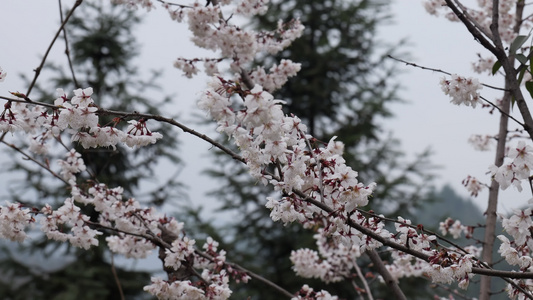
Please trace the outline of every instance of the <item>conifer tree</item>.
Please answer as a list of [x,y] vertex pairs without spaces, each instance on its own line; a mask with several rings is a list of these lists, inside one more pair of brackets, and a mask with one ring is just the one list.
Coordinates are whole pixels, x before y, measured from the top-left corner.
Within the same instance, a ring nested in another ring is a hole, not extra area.
[[[58,96],[43,92],[51,90],[48,86],[60,86],[66,91],[91,86],[94,91],[93,97],[99,106],[121,111],[140,111],[156,114],[165,101],[146,97],[147,92],[157,93],[157,87],[154,82],[158,74],[154,71],[153,78],[140,78],[131,62],[137,54],[138,45],[132,33],[133,27],[141,21],[133,12],[115,8],[109,5],[85,3],[66,26],[70,69],[67,64],[49,65],[47,69],[51,75],[50,83],[36,87],[37,91],[33,98],[47,103]],[[136,298],[147,299],[143,287],[150,279],[150,272],[130,270],[114,264],[110,255],[102,245],[91,252],[36,237],[30,245],[23,245],[15,250],[5,246],[0,264],[0,273],[9,275],[0,282],[0,294],[7,299],[107,299]],[[175,151],[177,141],[174,134],[169,134],[159,144],[134,150],[123,147],[86,149],[67,140],[62,141],[68,147],[74,147],[81,153],[90,174],[85,178],[99,182],[104,182],[111,187],[122,186],[127,197],[139,191],[141,181],[153,179],[156,164],[164,158],[176,164],[176,170],[180,163]],[[28,204],[37,193],[40,204],[62,202],[67,195],[57,191],[66,191],[46,180],[42,173],[23,161],[14,161],[12,169],[20,171],[26,179],[12,186],[13,191],[27,190],[32,196],[12,192],[12,200]],[[179,183],[174,181],[162,183],[151,191],[142,190],[146,197],[138,200],[154,205],[160,205],[169,198],[177,199],[183,192]],[[38,258],[57,263],[42,270],[30,262],[35,259],[31,254],[40,250],[49,256]],[[87,212],[95,222],[99,215],[95,212]],[[154,129],[163,133],[168,130],[164,125]],[[101,116],[101,122],[115,122],[115,120]],[[25,145],[18,145],[21,150]],[[127,119],[120,121],[126,124]]]

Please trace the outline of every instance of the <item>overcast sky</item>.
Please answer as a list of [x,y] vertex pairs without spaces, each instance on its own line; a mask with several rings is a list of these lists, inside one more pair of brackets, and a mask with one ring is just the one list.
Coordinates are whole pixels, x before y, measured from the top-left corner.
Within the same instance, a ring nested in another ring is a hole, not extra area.
[[[486,169],[494,160],[492,153],[479,153],[466,143],[471,134],[494,134],[497,129],[498,115],[489,115],[488,110],[474,109],[452,105],[440,89],[438,82],[443,75],[410,67],[400,66],[405,72],[397,77],[402,87],[400,94],[408,103],[393,106],[396,118],[386,121],[385,127],[401,140],[401,148],[412,158],[416,158],[416,154],[429,147],[433,150],[432,162],[439,167],[437,185],[451,184],[461,195],[468,195],[460,182],[468,175],[472,175],[487,183],[491,183]],[[453,24],[444,19],[426,15],[420,0],[397,0],[392,3],[393,24],[382,28],[379,36],[381,40],[392,43],[406,37],[409,42],[405,50],[410,53],[413,62],[422,65],[468,76],[475,76],[471,70],[471,62],[475,60],[478,52],[484,53],[480,45],[471,38],[460,24]],[[3,24],[0,30],[0,66],[9,73],[6,81],[0,84],[0,95],[8,95],[8,90],[25,92],[27,88],[17,75],[22,73],[32,77],[32,69],[38,66],[41,57],[58,27],[57,1],[29,0],[1,0],[0,5],[0,18]],[[136,34],[141,45],[141,57],[137,60],[142,70],[161,69],[165,72],[160,83],[166,93],[175,95],[175,110],[181,112],[180,120],[195,127],[190,118],[198,95],[205,83],[205,76],[192,80],[182,77],[180,72],[172,67],[173,60],[180,56],[192,58],[198,56],[198,50],[190,46],[184,25],[171,21],[163,9],[159,8],[146,14],[145,22],[137,28]],[[207,187],[214,183],[199,173],[209,162],[207,154],[211,145],[181,133],[183,145],[180,155],[187,163],[187,168],[181,177],[190,187],[189,193],[195,203],[201,202]],[[532,196],[526,193],[505,192],[501,200],[500,211],[508,211],[517,204],[524,203]],[[52,51],[52,59],[58,61],[63,59],[64,46],[59,42]],[[485,191],[474,201],[484,209],[487,196]],[[481,93],[489,99],[500,95],[484,88]],[[502,84],[493,78],[482,79],[497,86]]]

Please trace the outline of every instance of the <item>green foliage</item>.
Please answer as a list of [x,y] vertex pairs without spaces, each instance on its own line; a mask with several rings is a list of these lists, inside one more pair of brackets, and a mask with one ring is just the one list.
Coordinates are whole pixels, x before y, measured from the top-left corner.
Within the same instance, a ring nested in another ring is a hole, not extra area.
[[495,75],[501,67],[501,63],[499,60],[495,62],[492,68],[492,75]]
[[510,46],[509,53],[511,55],[512,55],[516,54],[517,50],[519,50],[525,42],[529,39],[529,34],[528,36],[522,35],[518,35],[513,41]]
[[533,98],[533,83],[532,81],[529,81],[525,82],[526,89],[527,89],[531,97]]

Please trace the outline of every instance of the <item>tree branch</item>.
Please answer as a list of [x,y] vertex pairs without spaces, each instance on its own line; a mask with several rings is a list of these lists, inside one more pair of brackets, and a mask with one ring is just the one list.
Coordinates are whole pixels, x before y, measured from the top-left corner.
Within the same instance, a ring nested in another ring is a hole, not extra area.
[[[80,85],[77,80],[75,74],[70,54],[69,45],[67,35],[66,26],[63,26],[63,35],[65,43],[65,53],[67,57],[69,68],[71,72],[72,78],[73,81],[76,88],[80,88]],[[59,4],[60,20],[62,24],[64,21],[61,0],[58,0]]]
[[370,250],[365,252],[372,262],[377,270],[383,278],[386,284],[393,293],[395,295],[395,299],[400,300],[407,300],[401,289],[398,285],[397,281],[394,279],[386,268],[383,262],[375,250]]
[[56,34],[52,40],[49,46],[44,55],[40,65],[34,70],[35,74],[33,79],[26,93],[26,96],[29,96],[43,67],[50,52],[53,46],[59,35],[77,7],[81,5],[83,0],[77,0],[72,8],[68,14],[65,18]]

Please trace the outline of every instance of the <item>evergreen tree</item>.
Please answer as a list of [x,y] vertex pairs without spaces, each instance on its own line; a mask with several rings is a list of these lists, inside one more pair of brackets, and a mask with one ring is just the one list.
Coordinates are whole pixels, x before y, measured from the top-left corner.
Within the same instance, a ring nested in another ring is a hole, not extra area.
[[[137,53],[138,46],[132,34],[133,27],[141,21],[130,11],[116,9],[108,5],[85,3],[66,26],[70,48],[73,72],[68,71],[62,66],[49,66],[53,75],[49,85],[69,91],[78,88],[92,87],[94,91],[93,97],[97,105],[118,111],[141,111],[158,115],[160,108],[168,99],[157,102],[144,96],[149,91],[153,94],[157,87],[154,82],[158,74],[149,79],[137,77],[137,69],[131,65]],[[147,298],[142,288],[151,280],[148,272],[131,271],[112,264],[109,253],[101,246],[91,251],[83,251],[67,245],[38,238],[29,245],[22,245],[15,249],[5,246],[0,263],[1,274],[6,274],[8,278],[0,278],[0,294],[5,299],[120,299],[122,293],[128,298]],[[111,187],[123,186],[126,199],[139,192],[140,182],[154,178],[154,166],[163,159],[169,160],[178,167],[180,163],[175,151],[177,144],[175,134],[167,134],[163,140],[152,146],[133,150],[118,145],[115,149],[108,148],[84,149],[78,145],[62,141],[69,146],[74,146],[82,156],[91,175],[84,178],[107,184]],[[21,171],[27,179],[12,185],[12,200],[30,204],[38,199],[39,203],[61,203],[68,195],[64,187],[46,180],[42,172],[23,161],[15,161],[11,169]],[[181,185],[172,178],[172,182],[163,183],[152,191],[142,191],[147,196],[138,200],[159,206],[168,198],[179,199],[183,193]],[[63,257],[63,261],[41,270],[31,263],[34,251],[48,253],[43,259],[51,261],[58,257]],[[51,89],[47,86],[37,87],[37,93],[31,98],[48,103],[57,96],[43,92]],[[154,124],[153,130],[165,133],[170,129],[161,124]],[[111,118],[100,116],[100,124],[114,122]],[[98,214],[94,211],[90,212],[92,221],[97,221]],[[122,291],[118,289],[117,278],[120,282]],[[106,243],[101,236],[100,245]]]
[[[429,180],[427,153],[422,153],[414,163],[404,163],[401,159],[402,153],[397,147],[398,141],[384,134],[379,122],[392,115],[387,106],[399,100],[395,94],[397,87],[392,78],[396,71],[383,60],[387,53],[378,53],[379,45],[375,37],[378,25],[388,20],[386,1],[343,1],[293,0],[289,1],[272,1],[268,12],[254,21],[257,28],[273,28],[279,19],[287,21],[294,16],[298,16],[306,28],[304,34],[277,57],[266,56],[262,63],[273,63],[287,58],[302,64],[301,71],[280,90],[274,93],[275,97],[287,101],[286,114],[294,113],[308,125],[309,132],[319,140],[315,143],[326,143],[334,136],[345,143],[345,157],[349,166],[358,171],[361,182],[378,182],[378,188],[371,203],[372,207],[387,211],[392,215],[413,212],[412,208],[427,197]],[[294,277],[289,259],[291,250],[304,247],[315,248],[312,232],[304,230],[298,225],[283,226],[279,223],[273,223],[268,216],[269,212],[264,206],[265,198],[273,192],[259,183],[250,181],[243,167],[229,162],[222,154],[215,158],[215,165],[220,167],[207,171],[223,182],[220,188],[210,194],[223,203],[221,209],[235,215],[226,235],[234,238],[229,242],[232,255],[231,259],[264,274],[270,279],[291,291],[297,291],[306,282],[316,289],[325,288],[344,298],[352,298],[357,295],[351,283],[345,282],[324,286],[322,282]],[[273,299],[277,298],[253,281],[246,285],[233,287],[238,298]],[[412,292],[424,297],[416,287]],[[362,265],[368,264],[362,259]]]

